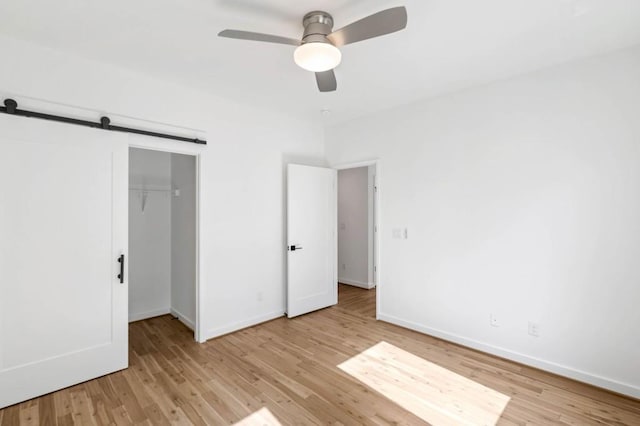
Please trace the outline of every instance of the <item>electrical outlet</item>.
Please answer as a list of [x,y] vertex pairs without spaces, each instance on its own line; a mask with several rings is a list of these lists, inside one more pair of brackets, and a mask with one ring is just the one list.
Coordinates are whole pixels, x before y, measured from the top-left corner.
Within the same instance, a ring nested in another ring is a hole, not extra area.
[[341,265],[342,267],[343,272],[345,269],[346,271],[346,266],[344,263]]
[[262,292],[258,292],[257,295],[257,300],[259,301],[263,301],[263,294]]
[[392,238],[395,239],[402,239],[403,235],[402,236],[403,232],[401,228],[394,228],[392,231]]
[[540,327],[538,323],[530,322],[528,324],[528,334],[535,337],[539,337],[540,335]]
[[500,325],[499,321],[495,314],[490,314],[490,325],[493,327],[499,327]]

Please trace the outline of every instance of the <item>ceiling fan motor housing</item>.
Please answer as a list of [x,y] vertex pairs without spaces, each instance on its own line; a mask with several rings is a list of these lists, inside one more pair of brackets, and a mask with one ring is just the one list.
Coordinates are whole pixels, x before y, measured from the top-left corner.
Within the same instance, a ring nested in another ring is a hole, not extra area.
[[324,43],[330,43],[326,37],[329,34],[331,34],[334,22],[331,15],[322,11],[314,11],[306,14],[303,19],[304,32],[302,39],[303,43],[317,42]]

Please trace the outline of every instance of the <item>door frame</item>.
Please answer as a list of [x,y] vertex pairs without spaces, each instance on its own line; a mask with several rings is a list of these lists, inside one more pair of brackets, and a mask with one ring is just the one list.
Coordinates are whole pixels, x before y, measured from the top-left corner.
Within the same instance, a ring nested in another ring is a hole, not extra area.
[[[381,231],[380,226],[380,222],[381,172],[381,162],[378,158],[372,160],[368,160],[356,162],[340,163],[331,166],[333,169],[340,170],[352,169],[362,167],[367,167],[372,165],[376,165],[376,170],[374,182],[374,210],[373,214],[374,218],[374,253],[374,264],[376,268],[375,274],[376,302],[376,319],[380,319],[380,310],[382,295],[380,290],[382,285],[380,277],[381,277],[380,256],[381,251],[380,236]],[[336,269],[338,266],[338,260],[336,255]],[[336,245],[337,243],[337,233],[336,235]]]
[[203,275],[201,241],[202,220],[205,216],[202,213],[202,209],[201,194],[203,194],[204,179],[202,178],[204,170],[202,157],[205,155],[205,148],[199,145],[159,140],[150,137],[134,135],[129,135],[129,148],[141,149],[186,155],[195,157],[195,200],[196,204],[195,209],[196,214],[195,223],[195,234],[196,238],[195,257],[195,309],[194,340],[202,344],[206,341],[202,318],[204,317],[205,307],[204,300],[204,288],[201,284],[203,281]]

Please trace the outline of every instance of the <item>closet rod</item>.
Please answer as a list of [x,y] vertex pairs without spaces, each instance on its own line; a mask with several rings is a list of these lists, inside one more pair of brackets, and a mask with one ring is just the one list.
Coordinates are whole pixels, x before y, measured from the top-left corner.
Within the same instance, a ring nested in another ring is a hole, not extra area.
[[161,138],[206,145],[206,140],[203,140],[150,131],[126,127],[111,125],[108,117],[101,117],[100,122],[95,122],[67,117],[25,110],[18,109],[18,105],[16,101],[12,99],[4,99],[4,107],[0,105],[0,113],[11,115],[35,118],[48,120],[106,130],[130,133]]
[[177,190],[175,189],[155,189],[135,188],[129,188],[129,191],[151,192],[161,192],[172,193]]

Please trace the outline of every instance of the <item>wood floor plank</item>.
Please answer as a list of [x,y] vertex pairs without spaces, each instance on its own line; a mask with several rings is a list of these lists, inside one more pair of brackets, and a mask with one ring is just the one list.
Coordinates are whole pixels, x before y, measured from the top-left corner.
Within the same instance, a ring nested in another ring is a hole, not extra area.
[[21,425],[37,425],[40,423],[39,414],[39,399],[23,402],[20,406],[20,418],[19,420]]
[[128,425],[133,424],[133,421],[129,415],[124,405],[116,407],[112,410],[112,416],[114,420],[114,425]]
[[[39,426],[52,426],[56,425],[55,411],[54,398],[52,394],[49,394],[39,398],[38,410],[39,410],[38,416],[39,420]],[[2,424],[2,420],[0,416],[0,424]]]
[[72,388],[71,393],[72,412],[74,423],[85,425],[98,425],[98,421],[95,417],[95,412],[93,408],[93,403],[86,393],[83,385]]
[[164,414],[160,408],[157,403],[152,403],[144,408],[145,413],[148,419],[152,425],[167,426],[171,424]]
[[57,420],[58,425],[64,425],[69,424],[67,419],[71,419],[71,424],[73,424],[71,413],[72,412],[72,408],[70,396],[70,392],[66,389],[61,391],[53,393],[54,403],[54,416]]
[[[58,426],[74,426],[74,422],[73,417],[70,413],[60,416],[58,416],[57,421]],[[12,425],[12,422],[7,424]]]
[[290,320],[282,318],[200,344],[194,343],[192,331],[168,315],[130,324],[129,369],[0,410],[0,425],[131,425],[216,425],[220,424],[313,425],[391,425],[450,424],[457,419],[481,421],[503,409],[489,395],[502,395],[509,400],[496,423],[502,425],[555,424],[568,425],[640,425],[640,401],[395,326],[375,320],[375,291],[339,285],[339,305]]
[[118,372],[109,376],[110,381],[119,398],[132,421],[137,422],[143,421],[146,417],[138,399],[136,394],[134,393],[122,372]]

